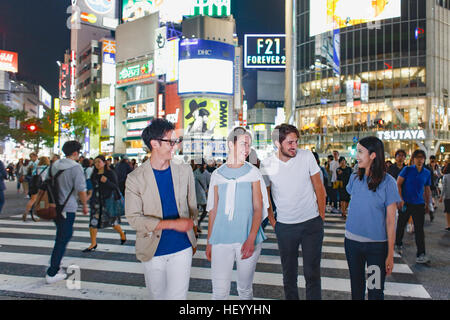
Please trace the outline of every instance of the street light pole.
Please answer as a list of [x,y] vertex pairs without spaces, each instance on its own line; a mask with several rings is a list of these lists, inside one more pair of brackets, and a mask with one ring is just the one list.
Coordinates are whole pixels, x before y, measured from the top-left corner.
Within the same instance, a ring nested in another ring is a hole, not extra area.
[[286,60],[285,83],[285,92],[284,96],[285,100],[285,109],[286,119],[289,124],[295,125],[295,108],[297,92],[296,77],[296,67],[297,63],[296,46],[296,0],[285,0],[285,19],[286,41]]

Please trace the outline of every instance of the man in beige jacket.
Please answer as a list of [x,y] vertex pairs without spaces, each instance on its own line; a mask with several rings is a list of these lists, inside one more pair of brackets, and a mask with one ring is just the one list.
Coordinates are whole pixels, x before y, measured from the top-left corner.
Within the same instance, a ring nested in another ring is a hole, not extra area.
[[198,214],[197,208],[194,176],[190,166],[182,163],[177,163],[173,160],[174,150],[183,139],[176,137],[174,125],[165,119],[156,119],[142,132],[142,138],[144,142],[151,151],[150,161],[147,161],[128,175],[126,182],[125,199],[125,211],[128,222],[136,231],[136,256],[143,263],[146,284],[152,299],[184,300],[187,296],[193,252],[196,247],[196,235],[194,231],[194,224],[197,220]]

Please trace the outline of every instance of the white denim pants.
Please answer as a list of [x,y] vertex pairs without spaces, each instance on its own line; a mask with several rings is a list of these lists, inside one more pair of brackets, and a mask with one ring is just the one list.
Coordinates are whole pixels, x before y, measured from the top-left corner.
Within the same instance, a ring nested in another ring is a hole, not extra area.
[[189,284],[193,252],[191,247],[190,247],[181,251],[171,254],[153,257],[152,259],[146,262],[143,262],[146,286],[149,291],[152,300],[186,300]]
[[222,244],[212,245],[211,260],[211,268],[213,291],[213,300],[226,300],[229,296],[234,262],[236,261],[237,271],[237,288],[240,300],[253,300],[253,280],[257,262],[261,253],[262,243],[256,245],[252,257],[245,259],[241,259],[241,252],[242,244],[238,243],[233,244]]

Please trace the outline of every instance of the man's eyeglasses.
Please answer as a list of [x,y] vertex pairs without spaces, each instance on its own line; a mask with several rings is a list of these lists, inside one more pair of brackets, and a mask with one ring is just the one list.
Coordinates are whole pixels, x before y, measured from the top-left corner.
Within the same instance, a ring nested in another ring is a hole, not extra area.
[[164,141],[169,143],[171,147],[176,146],[174,145],[179,144],[183,141],[183,137],[180,137],[175,140],[165,139],[155,139],[159,141]]

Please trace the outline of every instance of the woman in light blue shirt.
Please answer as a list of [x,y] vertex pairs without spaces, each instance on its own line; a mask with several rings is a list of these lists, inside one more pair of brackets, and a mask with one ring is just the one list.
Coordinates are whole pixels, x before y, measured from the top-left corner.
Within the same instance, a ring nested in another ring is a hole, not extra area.
[[236,261],[238,277],[237,282],[237,288],[240,300],[249,300],[253,298],[253,291],[252,287],[256,264],[261,252],[262,243],[266,238],[261,227],[262,220],[267,216],[268,200],[266,188],[262,175],[257,168],[245,161],[250,151],[251,136],[243,127],[237,127],[230,134],[227,141],[229,151],[227,162],[212,173],[210,184],[210,189],[208,193],[207,210],[209,214],[208,241],[206,251],[207,258],[211,263],[211,269],[214,300],[223,300],[228,298],[230,290],[231,278],[234,262]]
[[381,140],[375,137],[365,137],[358,142],[357,149],[358,172],[352,174],[346,188],[351,197],[346,224],[345,239],[345,250],[350,273],[352,300],[365,300],[366,278],[365,272],[367,263],[368,275],[368,300],[384,300],[384,287],[385,277],[391,274],[394,266],[395,219],[397,202],[401,201],[396,183],[393,177],[386,172],[384,153],[384,146]]

